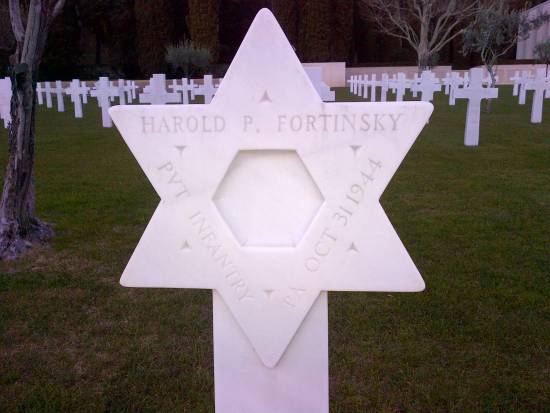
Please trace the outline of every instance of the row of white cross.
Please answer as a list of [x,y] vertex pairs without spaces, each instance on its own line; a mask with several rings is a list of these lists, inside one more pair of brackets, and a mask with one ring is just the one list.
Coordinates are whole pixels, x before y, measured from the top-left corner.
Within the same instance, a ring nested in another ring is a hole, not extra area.
[[[441,92],[442,88],[449,97],[449,105],[455,105],[456,99],[469,99],[465,135],[465,145],[476,146],[479,141],[479,123],[481,100],[498,98],[498,89],[485,86],[491,83],[490,78],[484,78],[482,69],[475,68],[462,76],[456,72],[447,73],[443,79],[438,79],[432,71],[424,71],[419,77],[416,73],[412,79],[408,79],[404,73],[399,73],[390,78],[388,74],[382,74],[380,81],[375,75],[352,76],[348,81],[350,92],[372,101],[386,101],[389,90],[395,93],[395,101],[402,101],[408,89],[415,98],[420,94],[421,101],[432,101],[436,92]],[[132,103],[138,96],[138,87],[135,82],[121,79],[116,83],[111,81],[106,77],[101,77],[91,89],[85,82],[75,79],[65,88],[61,81],[56,81],[54,86],[49,82],[38,83],[36,88],[37,100],[40,105],[45,103],[48,108],[53,107],[52,96],[56,96],[57,110],[61,112],[65,111],[63,95],[69,95],[74,106],[74,114],[76,118],[83,118],[82,105],[88,103],[88,96],[96,98],[102,111],[102,123],[104,127],[112,127],[112,122],[107,111],[116,98],[121,105]],[[198,96],[203,96],[205,103],[210,103],[217,89],[211,75],[205,75],[202,85],[198,85],[191,79],[175,79],[166,89],[166,78],[164,74],[155,74],[139,95],[139,102],[159,105],[171,103],[188,104]],[[517,72],[511,79],[514,83],[513,92],[514,96],[519,96],[519,104],[525,104],[527,91],[534,91],[531,118],[531,123],[542,123],[544,97],[550,98],[550,78],[544,69],[538,69],[534,78],[529,71]],[[6,128],[10,121],[11,82],[9,78],[0,79],[0,116]],[[307,68],[312,83],[324,101],[334,101],[334,92],[322,81],[320,68]]]
[[[416,73],[412,79],[408,79],[404,73],[398,73],[390,78],[388,74],[382,74],[381,79],[377,80],[376,73],[371,76],[365,75],[352,76],[348,81],[350,93],[361,96],[374,102],[378,100],[378,89],[380,101],[386,101],[389,89],[395,94],[395,101],[402,101],[407,90],[411,91],[413,98],[417,98],[419,93],[421,101],[432,101],[436,92],[441,92],[443,86],[445,94],[449,96],[449,105],[455,105],[456,99],[468,99],[468,107],[464,143],[468,146],[477,146],[479,141],[479,126],[481,102],[484,99],[494,99],[498,97],[498,89],[491,87],[491,78],[484,77],[482,68],[474,68],[462,76],[456,72],[450,72],[442,79],[438,79],[432,71],[423,71],[420,78]],[[531,118],[531,123],[542,123],[542,118],[544,97],[550,98],[550,78],[547,74],[545,69],[538,69],[534,78],[530,75],[529,71],[518,72],[510,79],[514,81],[513,95],[519,97],[519,104],[525,104],[526,93],[530,90],[534,91]]]
[[[167,91],[166,84],[166,78],[164,74],[155,74],[150,80],[148,85],[144,87],[142,92],[138,93],[139,88],[135,81],[129,81],[121,79],[116,82],[111,81],[106,77],[101,77],[91,88],[86,82],[75,79],[71,81],[68,87],[64,87],[62,81],[37,83],[36,90],[37,101],[39,105],[46,104],[47,108],[53,108],[53,98],[55,97],[58,112],[65,112],[64,96],[69,96],[74,108],[74,117],[83,118],[83,104],[88,104],[88,97],[96,98],[99,106],[102,110],[102,123],[104,127],[113,127],[108,111],[111,104],[117,100],[119,105],[132,104],[139,96],[139,103],[144,103],[160,105],[171,103],[188,104],[198,96],[203,96],[205,103],[210,103],[217,90],[212,75],[205,75],[202,84],[195,84],[195,80],[184,78],[180,80],[174,79],[168,87],[172,92]],[[10,78],[0,79],[0,117],[4,122],[6,128],[11,121],[10,112],[10,106],[12,87]]]
[[[99,106],[102,110],[102,123],[104,127],[112,127],[112,122],[109,115],[108,109],[117,98],[120,105],[131,104],[138,96],[138,87],[134,81],[119,80],[115,83],[106,77],[101,77],[91,88],[86,82],[75,79],[71,81],[68,87],[64,87],[61,81],[56,81],[53,86],[50,82],[38,83],[36,87],[37,100],[39,105],[46,104],[47,108],[53,108],[53,97],[55,97],[58,111],[65,112],[64,95],[69,95],[74,107],[74,114],[76,118],[83,118],[83,104],[87,104],[89,96],[96,98]],[[147,85],[139,95],[139,103],[160,105],[172,103],[179,104],[188,104],[198,96],[203,96],[205,103],[210,103],[217,90],[214,80],[212,75],[205,75],[202,84],[196,84],[193,79],[182,78],[181,80],[175,79],[166,88],[166,76],[162,74],[154,74]],[[318,92],[324,101],[335,101],[335,94],[321,79],[322,72],[320,67],[308,67],[306,70],[314,87]],[[9,78],[0,79],[0,115],[6,127],[10,121],[11,82]]]

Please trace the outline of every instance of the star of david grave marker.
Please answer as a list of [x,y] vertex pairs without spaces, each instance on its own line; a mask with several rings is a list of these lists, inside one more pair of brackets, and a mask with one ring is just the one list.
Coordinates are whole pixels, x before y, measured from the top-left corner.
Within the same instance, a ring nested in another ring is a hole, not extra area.
[[431,104],[422,102],[390,103],[322,103],[274,16],[266,8],[257,14],[211,104],[185,105],[117,106],[109,110],[114,122],[161,199],[122,276],[120,284],[130,287],[203,288],[213,289],[215,400],[217,413],[300,412],[328,413],[328,338],[327,291],[422,291],[425,284],[379,203],[380,196],[434,110]]

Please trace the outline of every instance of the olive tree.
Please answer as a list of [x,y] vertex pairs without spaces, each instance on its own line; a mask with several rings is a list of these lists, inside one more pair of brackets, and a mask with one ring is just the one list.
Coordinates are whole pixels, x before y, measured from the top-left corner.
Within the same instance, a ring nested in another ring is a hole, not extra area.
[[53,21],[61,12],[64,6],[65,0],[9,0],[10,23],[16,47],[10,58],[10,74],[12,82],[11,121],[8,131],[8,158],[3,183],[3,188],[0,200],[0,259],[14,259],[35,243],[45,242],[53,233],[50,225],[35,216],[34,162],[35,158],[36,77],[46,44],[47,36]]
[[537,44],[534,50],[534,54],[537,61],[541,63],[546,65],[546,70],[547,76],[549,72],[550,60],[550,40],[547,40],[538,44]]
[[529,33],[548,21],[549,15],[542,13],[530,19],[522,9],[513,9],[506,0],[495,0],[481,6],[478,10],[473,21],[464,29],[463,42],[463,54],[479,53],[483,63],[491,78],[491,88],[496,84],[496,66],[498,59],[507,54],[518,42],[529,37]]

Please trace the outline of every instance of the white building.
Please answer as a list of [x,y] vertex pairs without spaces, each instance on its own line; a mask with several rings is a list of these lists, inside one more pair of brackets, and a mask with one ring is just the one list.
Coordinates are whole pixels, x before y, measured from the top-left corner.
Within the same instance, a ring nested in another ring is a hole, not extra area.
[[[536,45],[546,40],[550,40],[550,22],[546,22],[537,30],[532,31],[529,37],[525,40],[518,42],[516,55],[516,59],[534,59],[534,49]],[[538,14],[546,12],[550,14],[550,0],[549,0],[526,11],[525,14],[530,18],[535,18]]]

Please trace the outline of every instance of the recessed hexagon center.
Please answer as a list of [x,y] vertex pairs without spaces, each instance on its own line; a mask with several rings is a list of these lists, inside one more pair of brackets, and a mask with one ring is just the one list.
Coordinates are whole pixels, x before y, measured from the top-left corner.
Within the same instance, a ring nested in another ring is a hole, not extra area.
[[238,152],[221,182],[214,196],[213,200],[222,217],[242,246],[271,247],[295,247],[303,237],[325,199],[296,151],[290,150],[243,150]]

